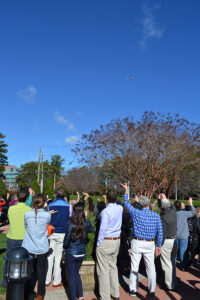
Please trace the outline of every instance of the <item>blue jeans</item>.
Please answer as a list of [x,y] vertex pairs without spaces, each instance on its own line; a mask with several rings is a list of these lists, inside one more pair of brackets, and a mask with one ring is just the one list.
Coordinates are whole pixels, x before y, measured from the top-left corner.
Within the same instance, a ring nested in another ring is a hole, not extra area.
[[71,300],[75,300],[80,297],[83,297],[83,291],[81,278],[79,274],[79,271],[83,261],[84,257],[74,257],[74,256],[70,254],[66,254],[65,258],[67,271],[68,279],[69,290],[71,298]]
[[[23,240],[16,240],[10,239],[8,238],[7,242],[7,246],[6,253],[7,253],[12,249],[16,247],[21,247]],[[6,267],[6,263],[4,263],[3,266],[3,278],[1,284],[2,287],[6,288],[7,286],[7,280],[5,279]]]
[[181,267],[185,267],[187,263],[186,258],[186,252],[188,245],[188,237],[185,239],[178,239],[176,240],[177,246],[177,253],[179,250],[180,261],[180,265]]

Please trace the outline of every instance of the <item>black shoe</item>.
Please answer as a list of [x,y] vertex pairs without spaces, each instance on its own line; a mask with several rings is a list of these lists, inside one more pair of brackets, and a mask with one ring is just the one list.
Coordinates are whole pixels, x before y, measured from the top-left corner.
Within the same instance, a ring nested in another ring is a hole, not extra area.
[[165,285],[161,286],[162,289],[166,291],[175,291],[175,288],[169,288]]
[[132,290],[132,291],[129,292],[129,294],[131,297],[135,297],[136,296],[136,292]]
[[148,295],[150,297],[154,297],[155,296],[155,292],[149,292]]

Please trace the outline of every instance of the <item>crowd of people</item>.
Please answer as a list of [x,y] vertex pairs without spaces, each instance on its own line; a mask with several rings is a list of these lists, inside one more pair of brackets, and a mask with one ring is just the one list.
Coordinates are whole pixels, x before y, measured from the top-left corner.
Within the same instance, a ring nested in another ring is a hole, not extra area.
[[[136,296],[138,285],[138,276],[140,261],[143,256],[148,280],[148,295],[154,297],[156,286],[156,278],[155,257],[159,256],[164,275],[163,289],[175,290],[177,285],[176,278],[176,272],[177,260],[179,268],[183,271],[194,262],[195,255],[200,253],[200,222],[193,205],[192,197],[185,208],[180,201],[170,202],[163,193],[159,195],[158,204],[160,208],[160,214],[152,211],[150,200],[147,196],[136,197],[132,204],[129,198],[128,184],[120,184],[124,190],[123,204],[117,197],[117,192],[113,190],[108,190],[102,202],[99,198],[95,204],[90,196],[86,193],[82,193],[82,198],[77,192],[77,198],[71,205],[67,200],[65,190],[59,187],[54,200],[46,200],[42,194],[34,194],[33,190],[29,189],[29,195],[23,190],[13,194],[9,202],[6,196],[0,200],[0,213],[2,218],[2,208],[5,204],[9,207],[7,215],[9,222],[9,228],[7,244],[7,252],[16,247],[21,246],[28,250],[33,259],[32,273],[25,287],[25,299],[29,299],[29,295],[33,293],[37,282],[37,290],[36,299],[40,300],[44,298],[47,286],[52,283],[55,288],[62,285],[61,262],[64,258],[67,275],[70,300],[83,300],[83,289],[79,271],[86,254],[87,234],[95,231],[94,248],[93,256],[96,262],[96,270],[98,278],[99,296],[101,300],[109,300],[111,296],[116,300],[120,299],[118,272],[122,266],[124,260],[126,269],[130,271],[129,284],[129,296]],[[96,216],[94,229],[88,217],[88,211]],[[3,269],[4,275],[1,285],[6,288],[5,264]]]

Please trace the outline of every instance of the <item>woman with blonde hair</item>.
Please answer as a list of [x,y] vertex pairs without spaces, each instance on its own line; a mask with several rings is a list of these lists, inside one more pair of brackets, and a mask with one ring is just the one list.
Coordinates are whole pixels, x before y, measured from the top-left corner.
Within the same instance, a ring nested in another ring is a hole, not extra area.
[[22,247],[26,248],[33,257],[34,258],[33,263],[33,271],[30,280],[27,285],[30,290],[34,290],[37,281],[38,281],[37,294],[36,300],[42,300],[45,295],[45,286],[46,272],[47,256],[49,248],[48,239],[47,226],[50,222],[51,216],[52,215],[44,210],[45,204],[45,200],[42,194],[36,194],[33,198],[33,210],[25,213],[25,226],[26,230],[23,242]]

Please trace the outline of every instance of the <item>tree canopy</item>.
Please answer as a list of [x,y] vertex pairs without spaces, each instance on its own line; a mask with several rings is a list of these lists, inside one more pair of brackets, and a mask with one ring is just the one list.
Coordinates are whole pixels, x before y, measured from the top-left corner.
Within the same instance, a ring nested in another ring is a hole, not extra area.
[[116,175],[123,182],[128,180],[132,191],[137,194],[142,194],[151,197],[156,192],[162,190],[169,193],[177,177],[183,169],[189,166],[197,164],[200,160],[200,126],[181,118],[177,115],[173,116],[169,114],[165,115],[159,113],[145,112],[140,120],[135,121],[133,117],[129,117],[122,119],[116,119],[105,125],[100,126],[100,129],[94,130],[89,134],[83,135],[81,141],[73,150],[79,158],[79,162],[90,165],[91,163],[105,167]]
[[[62,166],[64,162],[64,158],[63,160],[60,155],[52,155],[51,158],[50,163],[47,159],[43,162],[44,194],[46,194],[50,196],[53,196],[54,192],[54,175],[57,182],[58,181],[61,175],[61,171],[64,170]],[[18,171],[19,175],[17,176],[16,180],[18,184],[21,188],[24,188],[28,186],[31,186],[35,192],[39,192],[39,186],[37,181],[38,179],[38,162],[32,161],[30,162],[25,163],[27,164],[22,164]],[[41,179],[41,167],[40,170],[39,183],[40,185]]]
[[7,154],[7,149],[8,145],[7,145],[4,140],[5,138],[5,134],[4,136],[1,132],[0,135],[0,173],[1,175],[4,170],[4,165],[7,165],[8,161],[7,162],[7,157],[6,152]]

